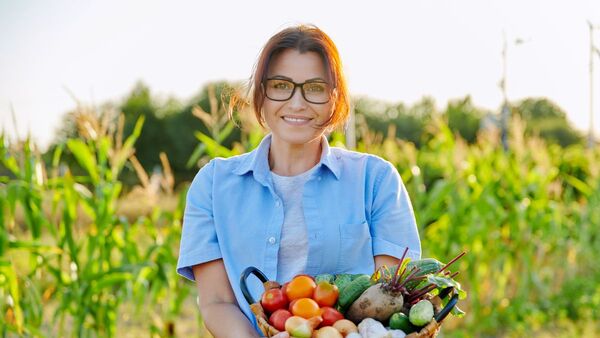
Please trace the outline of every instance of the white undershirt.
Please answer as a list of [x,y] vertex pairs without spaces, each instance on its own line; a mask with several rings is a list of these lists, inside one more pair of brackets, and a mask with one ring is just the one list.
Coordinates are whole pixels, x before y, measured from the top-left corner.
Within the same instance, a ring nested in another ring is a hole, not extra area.
[[306,267],[308,252],[308,238],[302,203],[304,183],[310,178],[311,174],[318,166],[315,166],[307,171],[295,176],[281,176],[271,172],[273,180],[275,191],[282,200],[284,208],[284,220],[282,228],[278,256],[277,276],[276,280],[281,283],[289,281],[296,275],[304,272]]

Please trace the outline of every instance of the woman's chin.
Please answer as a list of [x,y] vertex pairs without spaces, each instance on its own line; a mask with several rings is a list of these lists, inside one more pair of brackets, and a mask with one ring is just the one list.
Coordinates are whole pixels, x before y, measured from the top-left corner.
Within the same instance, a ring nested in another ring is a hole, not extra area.
[[289,128],[285,128],[288,130],[273,131],[273,135],[277,140],[293,145],[303,145],[311,142],[315,140],[315,139],[319,139],[323,132],[310,128],[310,130],[306,130],[309,128],[302,128],[305,130],[290,130]]

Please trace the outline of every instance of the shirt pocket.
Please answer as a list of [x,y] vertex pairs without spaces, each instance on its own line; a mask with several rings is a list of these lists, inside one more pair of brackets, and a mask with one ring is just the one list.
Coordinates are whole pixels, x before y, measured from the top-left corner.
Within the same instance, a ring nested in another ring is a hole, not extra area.
[[372,238],[370,233],[369,224],[365,221],[358,223],[354,223],[340,224],[340,250],[338,266],[338,270],[342,273],[353,273],[356,271],[371,271],[374,265],[372,245]]

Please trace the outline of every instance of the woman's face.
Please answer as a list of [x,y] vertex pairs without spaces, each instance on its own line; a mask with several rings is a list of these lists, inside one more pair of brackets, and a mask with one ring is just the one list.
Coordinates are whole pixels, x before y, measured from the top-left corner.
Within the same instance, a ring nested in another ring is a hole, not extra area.
[[[326,129],[320,125],[327,121],[332,113],[333,97],[327,103],[321,104],[309,102],[303,97],[301,87],[296,87],[292,97],[286,101],[275,101],[266,96],[262,109],[264,118],[272,133],[274,140],[281,141],[294,145],[301,145],[319,139]],[[301,53],[292,49],[287,49],[280,53],[271,60],[268,68],[267,79],[281,79],[298,83],[311,82],[305,86],[305,93],[311,102],[322,102],[318,95],[329,95],[331,86],[323,83],[329,82],[322,59],[316,52]],[[264,85],[267,94],[275,93],[278,88],[285,88],[286,83],[271,81]],[[323,90],[328,92],[319,94]],[[282,99],[285,95],[276,98]],[[274,98],[275,94],[269,95]]]

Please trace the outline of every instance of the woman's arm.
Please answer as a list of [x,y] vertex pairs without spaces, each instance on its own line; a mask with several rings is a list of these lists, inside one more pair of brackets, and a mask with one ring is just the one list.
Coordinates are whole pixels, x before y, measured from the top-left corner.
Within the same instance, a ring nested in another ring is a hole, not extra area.
[[252,325],[239,308],[233,291],[226,273],[222,258],[208,262],[193,266],[193,270],[198,290],[200,311],[203,317],[204,322],[207,328],[215,338],[230,337],[260,337]]
[[390,267],[398,264],[400,260],[392,256],[386,255],[376,255],[378,256],[374,256],[375,266],[375,271],[377,271],[381,266],[385,265],[388,267]]
[[409,250],[405,256],[414,259],[420,259],[421,253],[421,245],[413,209],[408,193],[396,168],[389,161],[379,162],[373,190],[373,198],[370,212],[371,212],[369,223],[372,239],[374,256],[385,255],[401,258],[407,246]]

